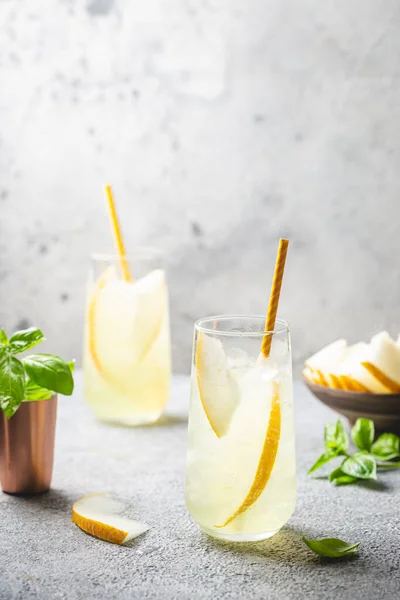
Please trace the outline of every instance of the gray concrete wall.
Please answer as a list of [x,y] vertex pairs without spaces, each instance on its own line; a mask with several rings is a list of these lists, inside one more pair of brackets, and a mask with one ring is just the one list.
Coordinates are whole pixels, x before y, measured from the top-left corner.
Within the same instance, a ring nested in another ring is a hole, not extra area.
[[50,339],[48,347],[64,355],[80,357],[86,274],[90,250],[110,250],[112,243],[102,191],[103,181],[113,184],[128,246],[151,243],[162,247],[168,255],[175,370],[189,370],[193,321],[200,316],[224,312],[263,312],[266,306],[278,236],[289,236],[291,243],[280,311],[292,326],[294,357],[297,365],[316,348],[340,335],[355,341],[386,327],[395,335],[400,328],[399,298],[400,203],[400,8],[397,0],[153,0],[140,1],[2,0],[0,7],[0,323],[8,329],[38,323]]

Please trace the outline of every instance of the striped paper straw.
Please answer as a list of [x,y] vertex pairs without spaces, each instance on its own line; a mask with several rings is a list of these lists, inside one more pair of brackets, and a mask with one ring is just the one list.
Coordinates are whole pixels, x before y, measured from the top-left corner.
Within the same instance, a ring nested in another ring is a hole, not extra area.
[[[265,326],[265,332],[271,332],[274,330],[282,282],[284,271],[287,252],[289,241],[285,239],[280,239],[279,244],[274,273],[268,308]],[[264,335],[261,350],[264,357],[269,358],[272,340],[272,334]]]
[[127,260],[121,231],[117,215],[114,201],[111,186],[106,184],[105,190],[112,226],[113,231],[121,268],[123,278],[127,281],[132,281],[132,278],[129,269],[128,261]]

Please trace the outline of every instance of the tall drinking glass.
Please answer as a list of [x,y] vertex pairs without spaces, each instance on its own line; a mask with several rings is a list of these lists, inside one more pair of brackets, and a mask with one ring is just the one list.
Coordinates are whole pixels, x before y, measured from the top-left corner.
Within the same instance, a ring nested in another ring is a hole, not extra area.
[[161,414],[169,397],[171,371],[170,333],[168,299],[165,271],[162,266],[162,256],[157,250],[141,248],[126,257],[132,279],[128,280],[122,276],[120,257],[111,255],[93,255],[92,260],[88,288],[85,327],[84,356],[84,388],[86,401],[92,408],[97,419],[105,422],[129,425],[138,425],[156,421]]
[[[264,332],[265,316],[219,316],[201,319],[195,323],[191,387],[186,485],[186,501],[189,512],[202,529],[211,536],[233,541],[256,541],[271,537],[288,521],[295,507],[296,490],[295,443],[292,390],[292,373],[289,329],[285,321],[277,320],[274,332]],[[265,335],[272,336],[270,356],[266,358],[259,352]]]

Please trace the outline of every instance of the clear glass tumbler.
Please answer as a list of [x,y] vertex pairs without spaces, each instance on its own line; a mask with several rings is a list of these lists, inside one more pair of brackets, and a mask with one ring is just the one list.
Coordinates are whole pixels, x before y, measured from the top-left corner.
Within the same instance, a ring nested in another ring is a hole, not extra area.
[[[296,477],[291,354],[289,330],[285,322],[277,319],[275,331],[264,333],[265,316],[218,316],[201,319],[195,323],[188,436],[188,449],[186,483],[186,503],[191,516],[209,536],[232,541],[257,541],[271,537],[287,522],[294,510],[296,499]],[[266,335],[272,336],[270,356],[265,359],[260,352],[263,339]]]
[[133,426],[153,422],[159,418],[168,400],[170,388],[171,367],[170,332],[167,285],[160,252],[154,249],[139,248],[126,258],[132,280],[126,280],[122,275],[120,257],[111,255],[93,255],[88,286],[85,326],[84,357],[84,389],[86,401],[92,408],[97,419],[106,422]]

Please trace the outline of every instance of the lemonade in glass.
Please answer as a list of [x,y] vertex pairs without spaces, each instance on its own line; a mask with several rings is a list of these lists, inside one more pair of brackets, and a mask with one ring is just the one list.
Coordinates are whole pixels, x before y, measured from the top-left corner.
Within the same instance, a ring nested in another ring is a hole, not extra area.
[[[273,331],[264,331],[265,316],[222,316],[202,319],[195,323],[189,420],[186,489],[186,501],[189,512],[202,529],[211,536],[233,541],[256,541],[271,537],[286,523],[295,508],[296,496],[296,477],[291,355],[289,330],[285,321],[277,320]],[[260,351],[265,336],[269,336],[271,343],[267,358]]]
[[84,349],[84,390],[86,401],[91,407],[97,419],[105,422],[129,425],[139,425],[156,421],[162,413],[169,396],[171,371],[170,332],[167,288],[161,253],[154,249],[142,248],[125,257],[122,263],[120,255],[93,255],[88,286]]

